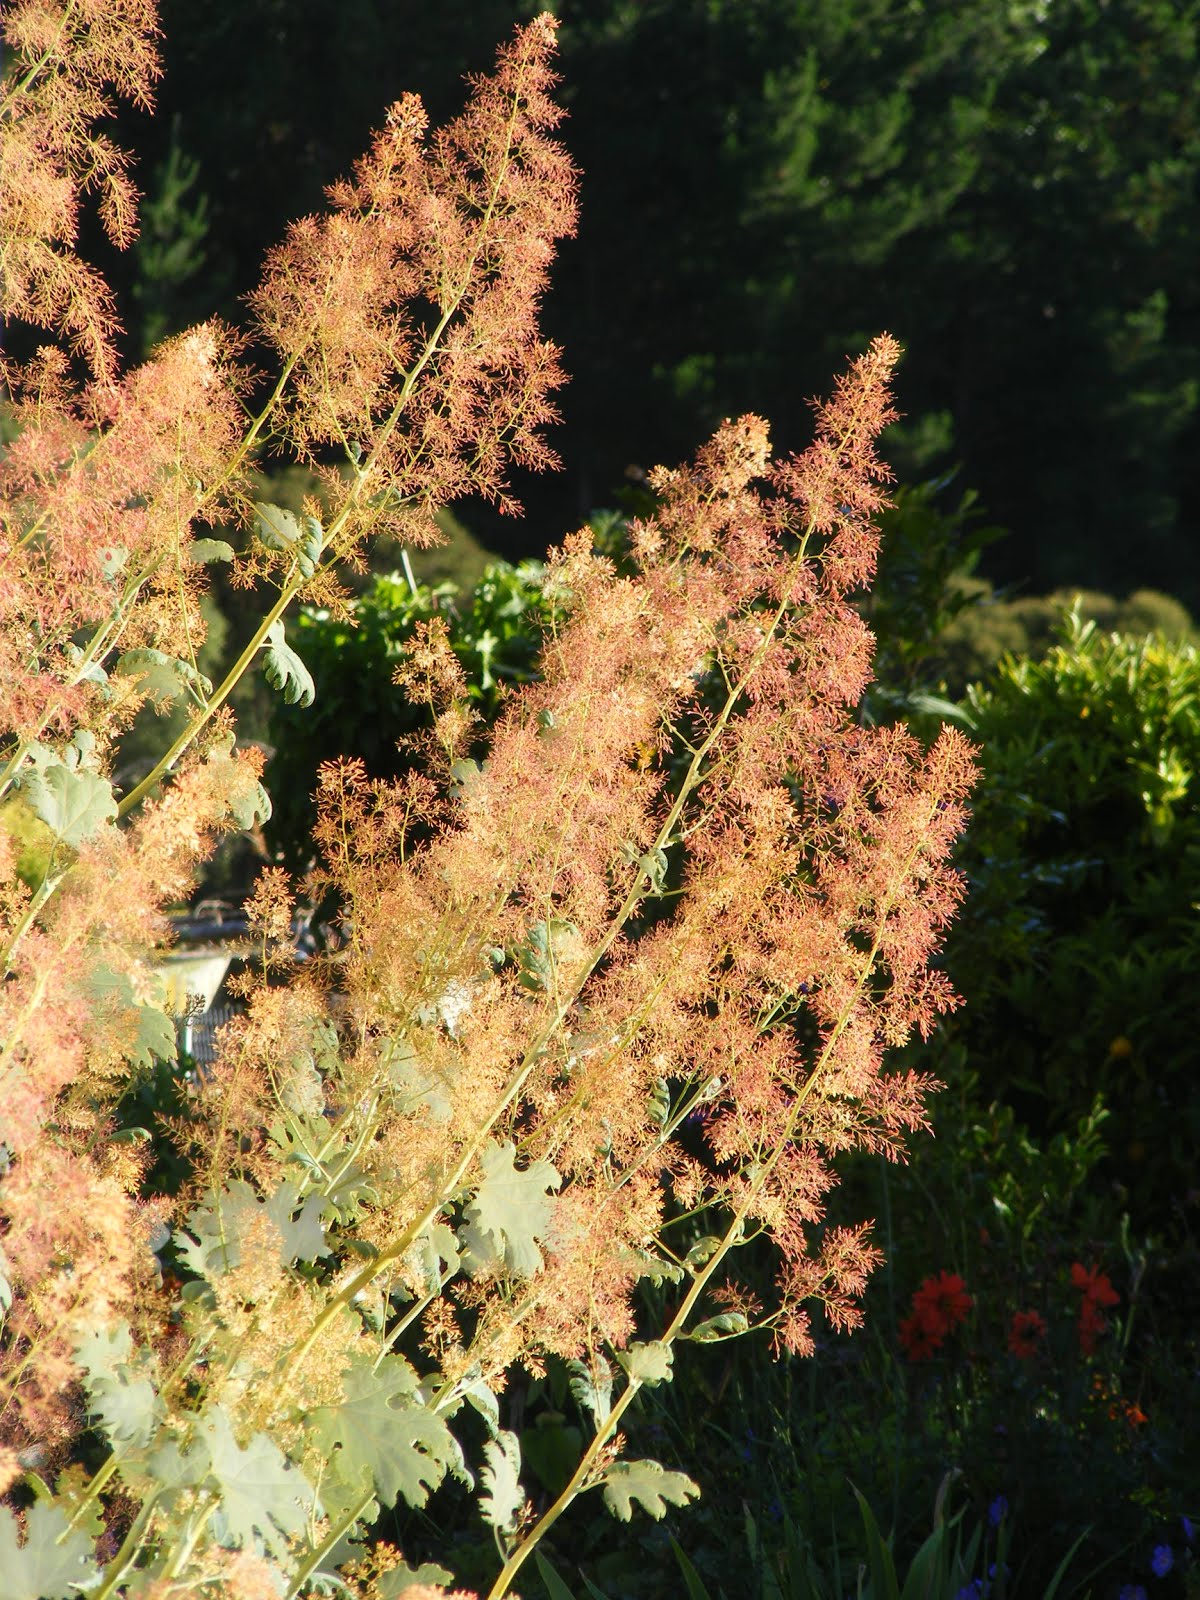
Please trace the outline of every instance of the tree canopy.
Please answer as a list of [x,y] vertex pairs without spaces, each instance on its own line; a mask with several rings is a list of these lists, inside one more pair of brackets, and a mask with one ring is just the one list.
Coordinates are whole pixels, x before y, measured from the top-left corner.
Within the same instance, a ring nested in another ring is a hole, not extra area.
[[[585,174],[580,238],[567,248],[546,317],[573,374],[556,440],[568,472],[531,492],[538,538],[547,543],[619,490],[628,471],[678,457],[700,430],[749,407],[780,418],[784,444],[804,436],[806,397],[841,358],[887,327],[909,351],[898,382],[907,419],[889,438],[889,453],[908,477],[957,463],[1009,537],[988,556],[989,575],[1045,588],[1073,582],[1118,589],[1150,584],[1200,603],[1200,419],[1200,293],[1194,269],[1200,235],[1200,2],[1187,0],[910,0],[560,0],[568,143]],[[347,168],[364,131],[364,109],[416,87],[437,114],[498,34],[532,9],[513,0],[445,0],[437,7],[350,0],[333,10],[312,0],[253,0],[229,9],[166,1],[166,62],[157,161],[144,171],[158,255],[143,247],[137,297],[158,332],[189,320],[192,292],[221,285],[231,306],[252,287],[260,253]],[[509,553],[538,553],[510,535],[480,515],[488,539]]]

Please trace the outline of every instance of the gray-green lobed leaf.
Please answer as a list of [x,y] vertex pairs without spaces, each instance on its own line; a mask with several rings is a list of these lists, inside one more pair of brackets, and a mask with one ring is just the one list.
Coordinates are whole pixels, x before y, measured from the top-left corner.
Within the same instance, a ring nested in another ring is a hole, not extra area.
[[268,549],[283,551],[290,550],[300,536],[300,525],[296,516],[291,510],[268,503],[256,503],[258,538]]
[[743,1312],[732,1311],[719,1314],[702,1322],[682,1336],[696,1342],[715,1342],[725,1339],[737,1337],[747,1332],[749,1324],[746,1316]]
[[187,548],[187,559],[194,564],[205,564],[216,561],[231,562],[234,557],[233,547],[226,541],[208,538],[194,539]]
[[98,1002],[109,1001],[123,1007],[136,1023],[136,1030],[126,1046],[127,1058],[131,1064],[150,1070],[156,1060],[171,1061],[177,1059],[177,1039],[174,1021],[159,1007],[141,1002],[136,997],[131,976],[108,967],[98,967],[92,972],[88,984],[89,993]]
[[461,1474],[461,1453],[445,1422],[421,1404],[416,1373],[403,1357],[390,1353],[376,1366],[369,1357],[354,1357],[343,1375],[344,1399],[339,1405],[314,1408],[308,1419],[311,1436],[329,1457],[329,1469],[341,1482],[363,1488],[371,1484],[384,1505],[392,1505],[399,1494],[410,1505],[420,1509],[448,1471]]
[[444,1586],[454,1581],[454,1575],[447,1569],[432,1563],[425,1563],[415,1570],[402,1561],[399,1566],[384,1573],[378,1581],[379,1600],[395,1600],[413,1587],[420,1586]]
[[618,1461],[607,1469],[602,1479],[604,1500],[607,1507],[619,1520],[630,1521],[634,1503],[638,1504],[656,1520],[661,1520],[669,1505],[684,1507],[700,1493],[699,1486],[685,1474],[663,1468],[657,1461],[644,1459],[636,1461]]
[[86,1335],[75,1345],[76,1359],[85,1372],[84,1386],[89,1398],[91,1411],[116,1453],[147,1447],[157,1431],[164,1412],[152,1377],[153,1364],[148,1352],[134,1349],[129,1324],[122,1320],[109,1329]]
[[83,768],[72,768],[56,759],[22,775],[22,790],[37,816],[51,829],[57,840],[73,848],[79,846],[117,816],[117,804],[110,784],[98,774]]
[[589,1363],[573,1359],[567,1362],[570,1390],[578,1405],[592,1414],[598,1429],[604,1425],[610,1415],[613,1383],[613,1371],[606,1359],[596,1352]]
[[562,1179],[551,1163],[540,1159],[521,1171],[515,1167],[515,1146],[510,1140],[501,1147],[490,1141],[482,1154],[483,1178],[474,1197],[466,1209],[464,1224],[460,1231],[464,1261],[470,1271],[502,1266],[513,1273],[529,1277],[538,1272],[544,1262],[537,1242],[546,1236],[553,1214],[553,1202],[548,1191],[559,1189]]
[[171,703],[190,697],[203,705],[213,689],[212,682],[189,663],[153,648],[138,648],[123,652],[113,668],[114,674],[137,679],[144,693],[153,701]]
[[673,1352],[670,1345],[661,1341],[652,1341],[647,1343],[635,1342],[620,1356],[621,1363],[630,1378],[648,1386],[671,1380]]
[[326,1201],[320,1194],[310,1194],[300,1200],[298,1184],[289,1179],[283,1181],[265,1203],[265,1209],[279,1229],[282,1241],[281,1256],[286,1265],[295,1260],[314,1261],[330,1252],[320,1217]]
[[459,1256],[455,1234],[449,1226],[438,1219],[420,1234],[406,1256],[406,1264],[418,1270],[424,1280],[427,1292],[434,1293],[440,1290],[459,1269]]
[[73,1600],[99,1580],[99,1570],[94,1560],[94,1540],[79,1527],[68,1532],[70,1518],[60,1506],[38,1500],[27,1510],[24,1544],[19,1541],[17,1519],[11,1510],[0,1505],[0,1592],[5,1600]]
[[211,1279],[235,1268],[241,1263],[243,1244],[257,1216],[266,1214],[278,1230],[280,1259],[285,1266],[298,1259],[315,1260],[329,1250],[320,1218],[325,1200],[315,1193],[299,1200],[299,1185],[292,1179],[284,1179],[270,1197],[263,1197],[244,1179],[234,1179],[205,1205],[192,1209],[187,1218],[191,1234],[178,1229],[175,1236],[178,1255],[196,1274]]
[[282,692],[286,703],[311,706],[315,699],[315,685],[311,675],[302,660],[286,642],[284,624],[280,618],[271,625],[263,645],[265,651],[264,670],[270,684]]
[[237,1443],[229,1416],[217,1407],[204,1415],[198,1427],[209,1449],[209,1479],[214,1481],[221,1502],[213,1523],[215,1536],[225,1546],[257,1548],[280,1559],[288,1555],[288,1538],[304,1533],[315,1498],[314,1491],[298,1468],[288,1462],[276,1444],[263,1432],[253,1434],[244,1448]]
[[525,1495],[520,1483],[521,1451],[517,1434],[503,1429],[484,1445],[485,1464],[480,1472],[480,1510],[484,1521],[501,1533],[511,1532],[516,1526],[525,1502]]
[[[227,796],[227,802],[231,814],[240,827],[247,830],[270,819],[272,810],[270,798],[262,784],[256,780],[252,785],[247,785],[240,794],[234,793]],[[214,741],[205,758],[207,762],[218,764],[232,760],[236,736],[231,732],[221,738]]]

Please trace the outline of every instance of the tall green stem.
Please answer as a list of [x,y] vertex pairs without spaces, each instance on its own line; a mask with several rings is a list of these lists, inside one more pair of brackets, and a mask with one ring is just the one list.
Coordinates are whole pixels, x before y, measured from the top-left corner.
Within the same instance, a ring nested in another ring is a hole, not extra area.
[[120,1548],[110,1564],[102,1583],[91,1595],[91,1600],[108,1600],[121,1581],[140,1548],[157,1504],[158,1491],[152,1491],[142,1504]]
[[220,685],[209,698],[201,712],[191,720],[147,776],[123,798],[118,807],[118,816],[125,816],[170,771],[179,757],[191,744],[238,684],[265,640],[271,628],[283,613],[305,580],[294,565],[277,598]]

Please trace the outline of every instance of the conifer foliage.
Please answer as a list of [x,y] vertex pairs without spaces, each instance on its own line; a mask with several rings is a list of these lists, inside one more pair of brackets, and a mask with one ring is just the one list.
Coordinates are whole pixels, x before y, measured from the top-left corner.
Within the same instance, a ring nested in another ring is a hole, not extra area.
[[[266,263],[248,336],[212,321],[167,342],[143,368],[120,372],[111,300],[74,251],[79,198],[98,182],[120,238],[132,230],[124,159],[93,131],[111,89],[146,99],[156,70],[149,0],[25,0],[8,8],[5,98],[5,311],[60,336],[7,374],[14,425],[0,465],[3,490],[0,1090],[0,1440],[0,1568],[13,1596],[299,1595],[334,1578],[366,1597],[396,1593],[410,1575],[399,1550],[361,1542],[384,1505],[423,1506],[448,1475],[474,1487],[499,1549],[493,1596],[505,1595],[543,1532],[592,1487],[618,1518],[688,1503],[698,1485],[626,1450],[619,1423],[641,1388],[670,1380],[679,1344],[765,1328],[779,1350],[810,1351],[810,1307],[849,1327],[876,1253],[866,1233],[822,1224],[837,1153],[867,1147],[898,1158],[930,1084],[886,1069],[884,1053],[956,1003],[932,959],[961,891],[947,860],[973,774],[970,748],[951,730],[926,751],[903,731],[857,725],[873,641],[847,597],[871,578],[887,473],[876,453],[898,347],[884,335],[841,377],[804,454],[774,462],[762,420],[726,422],[690,465],[654,474],[658,511],[633,525],[630,561],[615,566],[578,533],[551,557],[547,579],[557,615],[534,683],[507,697],[481,759],[460,665],[435,621],[418,632],[399,677],[432,715],[413,770],[392,784],[372,783],[352,760],[322,768],[317,841],[342,912],[338,948],[297,970],[288,957],[294,885],[267,868],[247,905],[261,956],[212,1069],[182,1078],[186,1110],[131,1143],[115,1113],[135,1077],[176,1050],[156,953],[219,834],[252,825],[269,807],[255,750],[239,748],[227,696],[257,663],[289,699],[312,692],[283,620],[298,594],[338,606],[337,568],[378,531],[427,542],[435,508],[468,491],[512,503],[509,464],[546,466],[559,354],[537,334],[537,310],[556,242],[574,226],[575,173],[553,134],[553,19],[521,27],[454,123],[431,134],[415,97],[401,100],[325,214],[296,223]],[[558,1500],[535,1502],[503,1407],[506,1375],[564,1361],[591,1438]],[[198,670],[205,569],[216,560],[263,590],[264,619],[219,686]],[[188,722],[141,784],[119,795],[111,775],[121,734],[144,702],[186,705]],[[255,502],[251,463],[266,446],[312,464],[325,487],[299,514]],[[771,1304],[741,1290],[729,1269],[739,1246],[765,1233],[780,1262]],[[178,1193],[152,1196],[144,1180],[156,1149],[170,1142],[187,1163]],[[665,1285],[667,1316],[651,1324],[638,1287]],[[249,338],[276,358],[265,382],[246,356]],[[428,1567],[414,1596],[450,1576]]]

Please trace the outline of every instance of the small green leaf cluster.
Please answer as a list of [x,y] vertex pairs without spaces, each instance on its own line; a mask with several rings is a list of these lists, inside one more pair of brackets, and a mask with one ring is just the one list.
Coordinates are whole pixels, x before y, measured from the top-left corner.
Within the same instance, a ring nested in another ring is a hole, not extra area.
[[[376,575],[343,617],[311,605],[299,611],[294,630],[296,652],[285,646],[292,669],[278,674],[285,703],[274,702],[268,736],[275,751],[267,774],[276,808],[268,836],[272,847],[291,867],[306,864],[311,857],[316,775],[321,762],[336,756],[359,756],[372,777],[393,778],[410,762],[399,744],[429,720],[426,709],[414,706],[392,678],[418,623],[438,616],[447,623],[451,645],[466,671],[470,700],[487,724],[506,689],[534,678],[539,649],[559,607],[543,590],[544,565],[530,561],[517,564],[493,562],[469,592],[446,580],[433,585],[411,582],[405,574]],[[304,658],[299,674],[293,669],[299,656]]]

